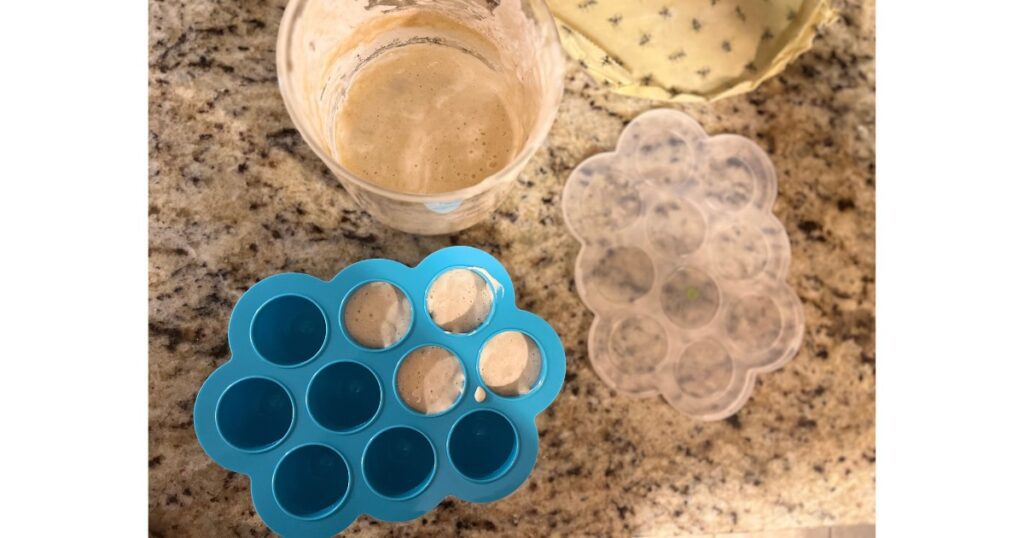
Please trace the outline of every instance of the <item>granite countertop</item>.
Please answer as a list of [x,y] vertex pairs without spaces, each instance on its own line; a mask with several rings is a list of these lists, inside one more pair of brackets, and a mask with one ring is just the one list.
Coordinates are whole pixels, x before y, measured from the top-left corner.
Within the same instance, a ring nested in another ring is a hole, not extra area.
[[640,112],[661,104],[609,94],[574,66],[567,73],[565,97],[549,139],[518,180],[519,185],[488,221],[453,236],[418,237],[386,229],[360,210],[294,130],[278,93],[273,50],[284,1],[199,0],[188,2],[150,0],[150,357],[149,498],[151,536],[262,536],[270,534],[252,508],[247,477],[217,467],[197,445],[191,410],[198,388],[209,373],[228,359],[226,326],[233,303],[253,282],[279,271],[300,271],[328,279],[348,264],[368,257],[390,257],[411,265],[438,248],[458,243],[483,248],[504,262],[516,283],[520,306],[545,317],[563,338],[569,368],[562,394],[539,418],[540,456],[533,474],[519,490],[501,501],[479,506],[450,498],[418,521],[388,525],[363,516],[348,531],[358,535],[469,534],[540,535],[675,535],[873,522],[875,517],[875,335],[874,2],[836,2],[841,15],[794,64],[753,93],[713,104],[680,106],[713,133],[732,132],[752,138],[766,149],[777,167],[780,193],[774,209],[791,237],[793,257],[789,281],[804,303],[807,326],[802,351],[782,370],[760,377],[751,399],[737,415],[725,421],[704,424],[681,416],[660,399],[633,400],[614,393],[597,378],[586,357],[586,336],[592,317],[573,290],[572,267],[579,248],[564,226],[559,206],[561,189],[571,169],[586,156],[611,149],[623,125]]

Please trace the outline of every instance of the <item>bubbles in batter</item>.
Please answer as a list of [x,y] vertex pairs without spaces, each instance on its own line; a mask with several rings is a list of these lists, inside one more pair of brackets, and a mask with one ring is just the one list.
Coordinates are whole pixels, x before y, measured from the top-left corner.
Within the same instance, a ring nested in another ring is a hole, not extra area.
[[401,363],[398,370],[396,384],[399,395],[403,402],[411,408],[423,414],[436,414],[447,410],[457,402],[464,389],[465,375],[460,362],[453,354],[443,348],[435,346],[425,346],[412,351]]
[[411,323],[411,307],[408,299],[403,292],[392,284],[378,281],[363,285],[352,293],[345,305],[343,316],[345,329],[349,336],[359,344],[366,347],[380,349],[389,347],[401,340],[408,331]]
[[478,272],[468,269],[453,269],[442,274],[431,284],[427,297],[427,309],[434,322],[445,331],[456,333],[465,333],[472,332],[486,320],[492,309],[494,298],[490,287]]
[[335,126],[336,153],[341,163],[361,177],[394,191],[423,194],[449,192],[471,186],[503,169],[524,146],[526,129],[514,104],[522,100],[523,83],[503,70],[490,65],[479,57],[457,47],[426,43],[401,46],[385,52],[358,71],[349,88]]

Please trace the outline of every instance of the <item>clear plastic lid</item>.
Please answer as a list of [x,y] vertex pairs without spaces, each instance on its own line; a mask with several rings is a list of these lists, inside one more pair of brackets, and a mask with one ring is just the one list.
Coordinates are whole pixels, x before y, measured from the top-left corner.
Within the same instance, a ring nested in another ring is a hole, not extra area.
[[640,115],[625,128],[614,151],[589,157],[572,172],[563,191],[563,210],[569,230],[582,244],[574,273],[581,298],[595,316],[589,335],[589,355],[595,371],[612,388],[636,397],[662,396],[679,411],[698,420],[719,420],[736,412],[750,396],[757,373],[777,369],[795,356],[802,340],[804,322],[801,304],[785,280],[790,260],[789,236],[770,210],[777,194],[777,181],[770,159],[753,141],[736,135],[708,136],[697,122],[682,112],[660,108]]

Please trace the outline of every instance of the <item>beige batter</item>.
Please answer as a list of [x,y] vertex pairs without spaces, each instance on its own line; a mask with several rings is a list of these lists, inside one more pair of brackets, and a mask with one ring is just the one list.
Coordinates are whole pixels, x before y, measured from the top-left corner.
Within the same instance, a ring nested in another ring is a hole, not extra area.
[[360,69],[349,87],[335,126],[336,153],[341,163],[357,175],[390,190],[421,194],[449,192],[471,186],[505,167],[523,147],[526,134],[521,122],[513,121],[513,103],[520,102],[524,89],[518,79],[490,66],[478,57],[454,47],[434,44],[412,44],[389,50]]
[[411,306],[403,292],[391,284],[384,282],[372,282],[362,286],[353,293],[346,303],[344,311],[344,325],[349,335],[359,344],[371,348],[386,348],[400,340],[407,332],[411,323]]
[[[440,413],[455,404],[465,388],[465,374],[459,359],[446,350],[436,346],[425,346],[415,350],[404,359],[399,368],[396,382],[399,395],[410,408],[426,414]],[[408,330],[411,322],[411,306],[406,296],[396,287],[386,282],[372,282],[358,288],[346,303],[344,314],[345,328],[355,341],[367,347],[380,348],[389,347],[401,339]],[[427,306],[430,315],[441,328],[450,332],[468,332],[477,328],[486,320],[493,306],[494,297],[487,280],[498,286],[490,275],[469,269],[453,269],[439,276],[428,291]],[[521,332],[505,331],[491,338],[480,352],[479,369],[483,382],[495,393],[505,396],[514,396],[528,393],[537,382],[541,368],[541,353],[534,340]],[[477,387],[473,398],[479,403],[487,397],[481,387]]]
[[541,353],[534,340],[525,334],[514,331],[507,331],[497,335],[485,344],[480,356],[480,371],[483,382],[495,393],[506,396],[512,396],[524,394],[530,391],[536,383],[540,373],[541,363]]
[[428,292],[427,301],[427,309],[434,322],[445,331],[456,333],[465,333],[473,331],[483,323],[491,311],[493,303],[493,295],[484,278],[474,271],[467,269],[455,269],[446,272],[435,279]]
[[453,406],[464,390],[465,376],[459,360],[445,349],[434,346],[426,346],[414,350],[402,362],[398,371],[396,383],[400,398],[411,408],[424,414],[434,414],[442,412]]

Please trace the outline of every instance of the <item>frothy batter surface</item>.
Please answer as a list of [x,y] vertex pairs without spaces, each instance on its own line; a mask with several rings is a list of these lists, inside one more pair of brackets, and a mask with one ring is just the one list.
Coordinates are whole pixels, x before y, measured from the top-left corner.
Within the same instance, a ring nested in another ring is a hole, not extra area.
[[541,367],[541,355],[540,350],[532,338],[522,333],[514,331],[507,331],[494,336],[482,349],[480,357],[480,371],[482,379],[487,386],[496,393],[506,396],[514,396],[524,394],[530,391],[538,380]]
[[372,282],[359,287],[347,301],[344,310],[344,325],[349,335],[359,344],[371,348],[386,348],[399,341],[407,332],[411,323],[411,305],[403,292],[393,285],[386,282]]
[[514,103],[520,102],[523,88],[518,80],[493,69],[478,57],[454,47],[432,44],[412,44],[389,50],[360,69],[354,78],[337,119],[335,136],[337,156],[342,164],[360,177],[395,191],[424,194],[448,192],[471,186],[505,167],[524,145],[524,129],[513,120]]
[[417,411],[427,414],[434,414],[442,412],[453,406],[464,390],[465,376],[459,360],[445,349],[434,346],[426,346],[413,351],[403,360],[398,371],[396,383],[399,395],[408,406]]
[[432,284],[428,292],[427,301],[428,312],[436,324],[446,331],[456,333],[467,333],[473,331],[483,323],[491,312],[493,301],[492,292],[482,276],[470,269],[454,269],[440,275]]

